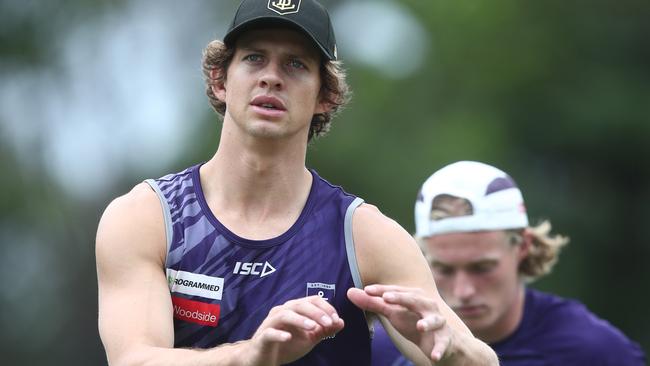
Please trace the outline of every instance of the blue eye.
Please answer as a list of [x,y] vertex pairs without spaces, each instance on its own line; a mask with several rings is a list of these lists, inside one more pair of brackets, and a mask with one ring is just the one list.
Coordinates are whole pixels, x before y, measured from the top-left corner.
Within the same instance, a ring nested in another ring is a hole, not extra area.
[[293,59],[289,61],[289,66],[293,68],[300,69],[305,69],[306,67],[306,65],[300,61],[296,59]]
[[263,56],[259,54],[248,54],[250,55],[246,55],[243,59],[247,61],[254,62],[258,62],[262,61]]

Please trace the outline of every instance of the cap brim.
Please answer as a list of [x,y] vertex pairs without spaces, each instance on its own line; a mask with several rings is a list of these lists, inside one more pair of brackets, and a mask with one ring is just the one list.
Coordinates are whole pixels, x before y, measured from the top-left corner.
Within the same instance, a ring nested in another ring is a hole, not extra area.
[[246,31],[255,28],[267,26],[288,26],[301,32],[307,36],[316,46],[327,60],[333,61],[337,59],[326,48],[317,41],[316,37],[301,25],[289,18],[269,16],[263,16],[250,19],[238,25],[230,30],[224,37],[224,43],[228,46],[233,46],[239,36]]

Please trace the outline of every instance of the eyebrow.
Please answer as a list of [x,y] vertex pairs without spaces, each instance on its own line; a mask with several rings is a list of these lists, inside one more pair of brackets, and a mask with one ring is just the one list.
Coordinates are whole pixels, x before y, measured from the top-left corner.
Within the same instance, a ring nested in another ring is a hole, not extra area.
[[445,267],[449,268],[450,267],[454,267],[451,265],[449,265],[445,263],[439,261],[433,260],[430,262],[430,266],[433,267]]
[[[312,60],[315,64],[319,64],[319,58],[317,54],[313,54],[308,50],[304,50],[300,46],[298,50],[292,49],[295,47],[291,47],[291,49],[284,55],[291,58],[297,58],[303,60]],[[245,51],[260,53],[264,54],[268,52],[268,48],[261,46],[256,44],[257,42],[253,40],[247,44],[238,45],[240,50]]]
[[254,45],[250,45],[246,46],[242,45],[243,46],[239,46],[239,49],[243,51],[249,51],[261,53],[267,52],[266,51],[259,47],[255,47]]
[[[483,258],[476,260],[468,263],[464,265],[464,267],[477,265],[494,263],[498,262],[498,259],[494,258]],[[429,263],[433,266],[451,267],[455,267],[454,265],[445,263],[446,262],[439,261],[434,259]]]

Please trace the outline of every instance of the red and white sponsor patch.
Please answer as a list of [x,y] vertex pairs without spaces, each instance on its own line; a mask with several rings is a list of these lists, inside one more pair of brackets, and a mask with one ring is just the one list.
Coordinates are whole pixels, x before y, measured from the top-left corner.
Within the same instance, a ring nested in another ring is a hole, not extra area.
[[172,296],[173,312],[174,318],[190,322],[213,327],[216,327],[218,323],[220,312],[220,306],[217,304],[210,304],[202,302],[190,300],[178,297]]

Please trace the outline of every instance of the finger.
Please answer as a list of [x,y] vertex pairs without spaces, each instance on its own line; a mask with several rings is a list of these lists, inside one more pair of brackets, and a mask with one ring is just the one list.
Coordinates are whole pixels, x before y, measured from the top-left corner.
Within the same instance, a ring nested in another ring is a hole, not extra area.
[[369,295],[363,290],[355,288],[350,288],[346,294],[352,303],[363,310],[381,314],[388,317],[395,311],[399,311],[403,309],[401,306],[388,304],[382,297]]
[[341,326],[341,328],[344,324],[344,322],[342,318],[341,319],[335,311],[332,315],[332,319],[337,326]]
[[431,353],[431,359],[435,362],[440,361],[445,353],[449,346],[451,341],[449,337],[445,335],[435,335],[435,341],[434,346]]
[[436,312],[438,309],[437,305],[431,298],[410,292],[384,292],[382,297],[387,303],[391,304],[400,305],[414,312],[416,312],[422,315],[427,312]]
[[375,284],[364,287],[364,291],[370,295],[378,296],[382,296],[386,292],[412,292],[417,290],[417,289],[406,287],[394,285],[388,285]]
[[321,310],[309,303],[304,302],[301,304],[296,303],[292,305],[292,308],[285,309],[285,311],[294,313],[288,317],[298,316],[305,320],[303,328],[297,328],[296,323],[292,318],[288,324],[288,326],[294,327],[286,330],[291,330],[294,336],[305,337],[313,341],[319,341],[327,337],[334,335],[344,327],[344,321],[337,316],[336,321],[325,315],[322,315],[321,319],[328,318],[327,325],[322,325],[315,320],[301,314],[300,311],[313,312],[312,314],[325,314]]
[[334,335],[344,328],[344,320],[339,318],[332,326],[328,327],[319,327],[318,337],[321,339],[326,339],[324,338],[330,337]]
[[422,332],[426,332],[433,331],[440,329],[446,324],[446,320],[444,317],[434,314],[419,320],[416,324],[417,329]]
[[433,332],[434,338],[434,344],[430,356],[433,361],[436,362],[440,361],[449,347],[451,340],[449,333],[444,330],[445,329],[446,319],[439,315],[432,315],[417,321],[416,328],[422,332]]
[[328,315],[333,322],[338,324],[342,324],[342,321],[333,305],[326,300],[319,296],[311,296],[307,298],[313,304],[318,307]]
[[292,310],[292,309],[286,308],[272,316],[270,325],[272,328],[276,328],[286,330],[307,331],[311,331],[316,329],[318,325],[315,321]]
[[328,311],[335,311],[334,307],[326,300],[322,297],[317,295],[314,295],[294,300],[291,300],[298,302],[303,301],[307,301]]
[[277,329],[271,328],[267,328],[261,333],[260,338],[263,343],[280,343],[285,342],[291,339],[292,337],[291,333]]
[[[333,315],[336,314],[336,310],[329,304],[323,304],[324,300],[319,300],[306,298],[301,301],[296,301],[288,302],[287,306],[294,311],[299,314],[316,322],[324,327],[331,327],[334,323]],[[336,318],[339,319],[337,314]]]
[[319,296],[315,295],[307,297],[291,300],[286,303],[286,305],[293,306],[304,303],[304,302],[308,302],[319,308],[324,312],[330,316],[336,313],[336,308],[326,300]]

